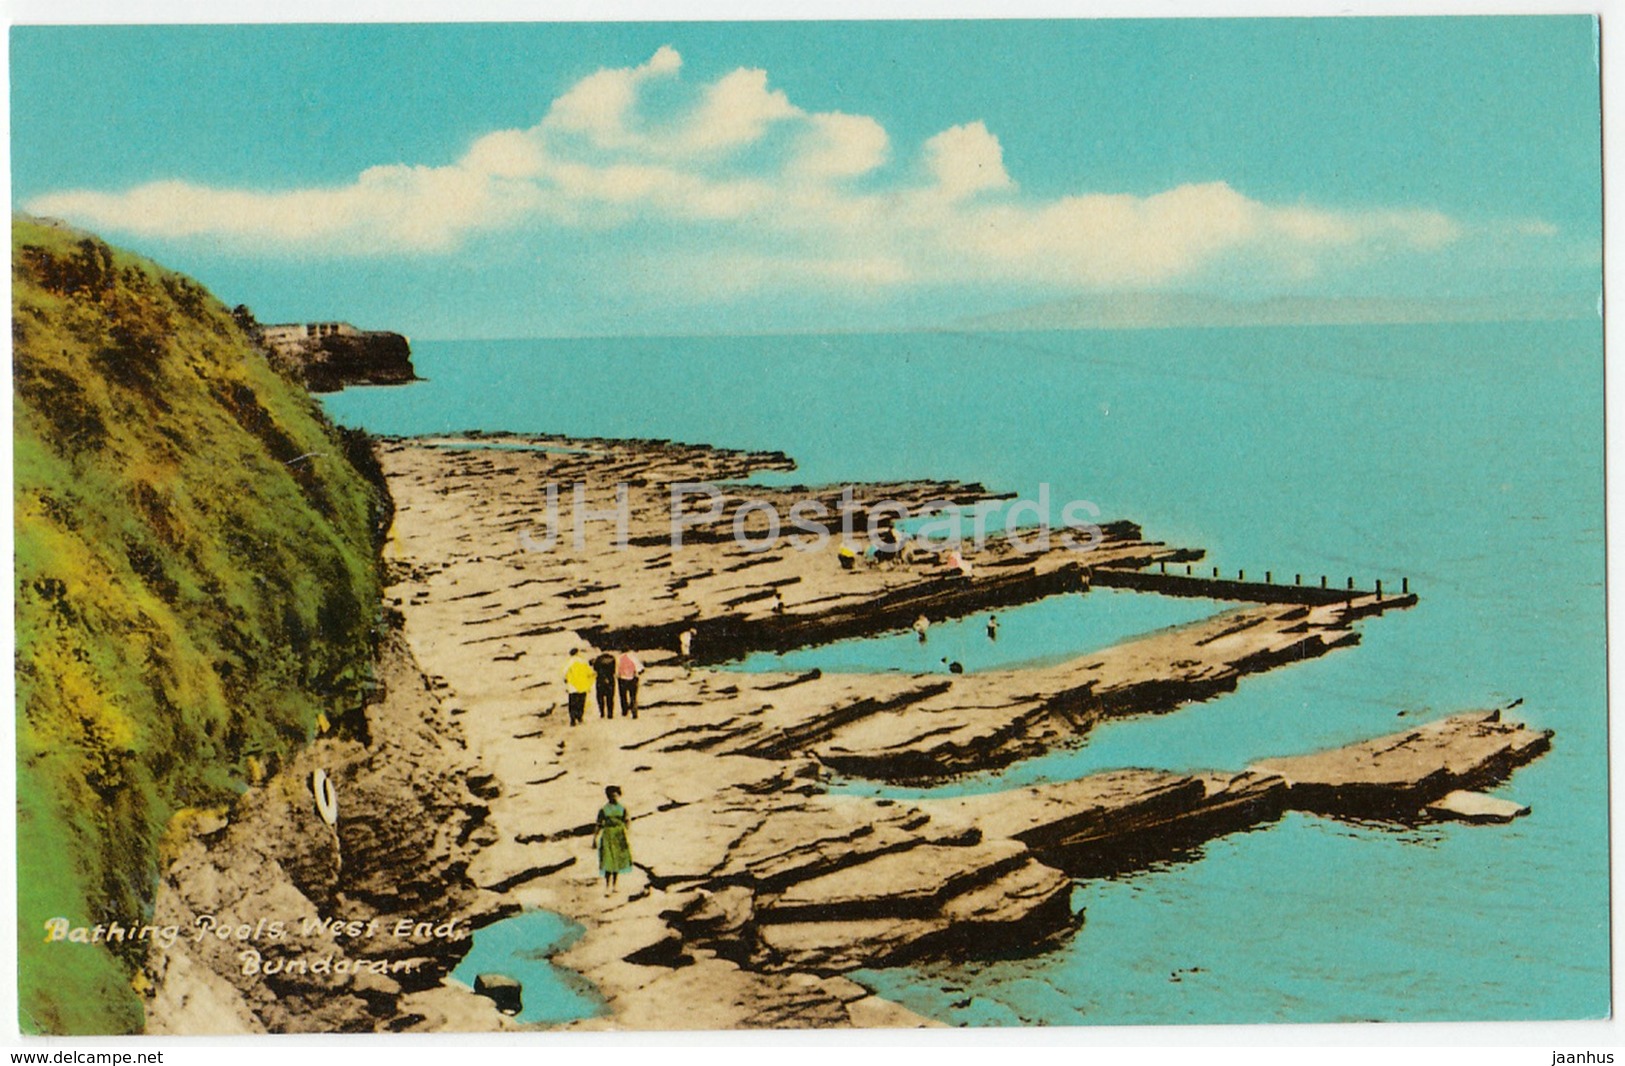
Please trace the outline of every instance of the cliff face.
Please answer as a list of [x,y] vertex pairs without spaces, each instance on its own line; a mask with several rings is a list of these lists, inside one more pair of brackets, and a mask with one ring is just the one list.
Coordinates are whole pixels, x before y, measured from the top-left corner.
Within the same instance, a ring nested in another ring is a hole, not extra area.
[[276,359],[284,364],[313,392],[332,392],[349,385],[377,385],[402,384],[417,380],[407,339],[400,334],[384,331],[354,331],[320,336],[283,339],[268,336],[265,341]]
[[328,424],[305,391],[275,370],[221,304],[195,282],[75,231],[25,218],[13,218],[13,285],[20,1003],[24,1031],[84,1033],[138,1031],[142,1008],[130,984],[148,946],[134,941],[86,944],[44,941],[45,922],[139,924],[150,916],[163,828],[183,808],[220,808],[323,730],[344,733],[368,698],[379,619],[375,538],[387,516],[385,500],[348,458],[364,449]]
[[[146,958],[148,1034],[326,1032],[501,1027],[500,1016],[489,1001],[441,986],[465,952],[479,894],[466,875],[469,859],[495,836],[486,820],[493,791],[489,777],[475,774],[456,719],[429,687],[397,634],[385,637],[378,668],[382,698],[368,708],[368,740],[320,739],[287,760],[279,772],[241,797],[226,818],[176,819],[168,836],[168,861],[157,894],[154,919],[159,928],[256,927],[268,920],[284,923],[287,935],[249,940],[186,937]],[[335,788],[336,825],[330,830],[316,810],[308,783],[317,769],[327,772]],[[346,936],[343,923],[363,918],[374,924],[374,936]]]

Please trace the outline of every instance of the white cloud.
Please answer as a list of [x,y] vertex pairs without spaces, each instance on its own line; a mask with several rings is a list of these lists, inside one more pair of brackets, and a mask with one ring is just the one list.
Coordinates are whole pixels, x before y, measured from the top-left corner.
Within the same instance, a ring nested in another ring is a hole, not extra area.
[[534,182],[506,178],[515,163],[515,156],[491,152],[488,145],[482,161],[498,168],[490,172],[465,164],[436,168],[398,165],[369,168],[348,186],[267,193],[218,189],[177,181],[154,182],[120,194],[76,191],[38,197],[28,207],[37,213],[68,218],[94,228],[158,238],[208,238],[244,249],[296,248],[319,253],[365,255],[383,251],[430,253],[452,250],[471,232],[508,226],[541,208],[546,196]]
[[782,92],[768,89],[766,71],[739,69],[725,76],[706,90],[703,101],[679,135],[676,142],[685,148],[701,152],[738,147],[758,141],[773,122],[803,115]]
[[467,168],[496,177],[514,179],[534,178],[542,174],[546,168],[547,162],[541,141],[536,137],[518,130],[506,130],[483,136],[472,145],[461,164]]
[[661,46],[648,61],[638,67],[600,70],[582,80],[554,101],[542,124],[544,128],[583,134],[598,148],[616,148],[635,142],[636,138],[627,123],[643,83],[653,78],[677,74],[681,66],[681,56],[671,46]]
[[956,199],[989,189],[1006,188],[1013,184],[1004,169],[1001,144],[980,120],[945,130],[925,142],[924,149],[926,165],[937,181],[938,188],[948,197]]
[[[1258,202],[1223,182],[1180,185],[1147,197],[1088,191],[1045,199],[1024,194],[1006,168],[1002,144],[981,120],[941,130],[898,165],[888,132],[872,116],[801,109],[759,69],[738,69],[700,88],[681,86],[682,57],[664,46],[638,67],[598,70],[559,95],[536,126],[484,134],[453,165],[438,167],[394,165],[368,169],[347,185],[278,192],[220,189],[183,182],[158,182],[121,192],[69,191],[38,197],[27,208],[121,234],[211,241],[255,255],[287,248],[328,255],[435,254],[453,251],[474,233],[540,224],[583,232],[631,226],[718,268],[703,274],[721,288],[802,280],[810,284],[881,287],[925,283],[1035,283],[1072,288],[1146,287],[1187,281],[1218,270],[1302,277],[1352,257],[1425,254],[1461,239],[1464,227],[1438,212],[1396,209],[1351,211]],[[645,87],[656,79],[673,80],[691,104],[666,121],[652,121],[639,109]],[[1517,223],[1524,233],[1545,234],[1547,224],[1528,218]]]
[[1248,242],[1257,232],[1266,209],[1222,183],[1205,185],[1186,185],[1145,198],[1122,195],[1093,195],[1064,198],[1036,211],[1013,207],[1000,212],[997,223],[979,230],[984,246],[1001,257],[1042,266],[1038,270],[1070,270],[1082,284],[1109,284],[1115,274],[1139,286],[1186,274],[1204,260],[1226,249]]
[[682,57],[666,45],[639,67],[600,70],[583,79],[553,102],[543,122],[531,132],[540,135],[567,133],[582,135],[595,149],[633,151],[649,157],[678,157],[724,151],[757,142],[773,122],[804,116],[781,91],[769,89],[766,70],[738,68],[703,89],[697,105],[668,129],[648,128],[637,118],[638,97],[647,81],[679,74]]
[[798,153],[791,165],[792,173],[816,179],[850,178],[871,172],[885,163],[889,149],[889,138],[883,127],[871,117],[834,112],[809,116],[810,127],[802,137]]

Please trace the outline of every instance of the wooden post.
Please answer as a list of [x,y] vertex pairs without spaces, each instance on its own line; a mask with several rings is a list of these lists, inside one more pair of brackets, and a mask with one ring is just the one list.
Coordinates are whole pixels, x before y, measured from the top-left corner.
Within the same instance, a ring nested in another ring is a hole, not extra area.
[[1347,590],[1352,591],[1354,588],[1354,580],[1351,576],[1347,580]]
[[1299,574],[1295,574],[1294,583],[1295,586],[1301,586],[1302,581],[1302,577],[1301,573],[1297,573]]
[[1375,582],[1375,595],[1377,600],[1381,602],[1382,596],[1382,583],[1380,579]]
[[1186,572],[1187,576],[1192,575],[1193,571],[1193,566],[1187,563]]
[[1326,575],[1320,575],[1320,586],[1323,590],[1327,588],[1327,579]]
[[1220,571],[1218,567],[1213,567],[1213,576],[1216,580],[1220,575]]
[[1409,594],[1408,581],[1408,577],[1402,578],[1402,594]]
[[1159,565],[1160,565],[1160,572],[1166,575],[1166,561],[1162,561]]
[[1273,575],[1272,571],[1266,570],[1266,584],[1273,584]]
[[1238,570],[1238,582],[1245,582],[1245,570]]

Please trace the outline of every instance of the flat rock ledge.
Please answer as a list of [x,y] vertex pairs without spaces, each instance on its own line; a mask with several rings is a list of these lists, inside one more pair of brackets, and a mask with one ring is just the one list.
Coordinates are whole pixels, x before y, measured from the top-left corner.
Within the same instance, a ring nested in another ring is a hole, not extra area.
[[1267,760],[1256,765],[1258,770],[1278,774],[1287,781],[1290,806],[1322,813],[1361,817],[1412,819],[1452,792],[1481,789],[1503,780],[1513,770],[1548,750],[1554,733],[1503,720],[1500,709],[1460,714],[1409,730],[1317,754]]
[[[1407,731],[1317,754],[1265,762],[1248,771],[1183,774],[1149,769],[1112,770],[1075,780],[962,797],[905,801],[811,794],[798,802],[780,794],[768,808],[749,812],[735,802],[703,812],[689,808],[649,815],[637,824],[651,879],[679,903],[663,914],[690,948],[698,946],[761,972],[789,970],[829,974],[929,957],[1007,957],[1041,951],[1084,919],[1068,905],[1073,881],[1197,857],[1205,840],[1273,822],[1286,810],[1413,822],[1433,816],[1501,822],[1528,810],[1510,802],[1453,789],[1454,783],[1492,783],[1547,749],[1551,734],[1500,720],[1499,712],[1470,712]],[[696,861],[706,850],[694,820],[725,824],[732,842],[714,864]]]
[[1526,815],[1530,812],[1530,808],[1512,801],[1470,791],[1456,790],[1427,806],[1425,810],[1432,817],[1443,820],[1454,820],[1472,823],[1501,824]]
[[[378,455],[396,502],[387,597],[403,613],[405,638],[480,766],[486,842],[468,864],[477,925],[521,908],[551,908],[583,924],[585,933],[553,959],[595,986],[604,1011],[573,1028],[707,1028],[928,1024],[844,977],[851,971],[927,958],[997,958],[1043,950],[1084,920],[1071,904],[1076,880],[1192,857],[1215,835],[1265,826],[1290,808],[1316,809],[1315,776],[1266,766],[1201,774],[1136,768],[993,794],[909,799],[828,793],[830,771],[899,783],[934,784],[1082,742],[1097,723],[1119,716],[1162,713],[1233,690],[1247,676],[1296,664],[1357,642],[1356,620],[1415,601],[1354,593],[1337,602],[1258,601],[1050,666],[969,674],[751,674],[716,668],[733,657],[906,628],[921,613],[936,621],[1055,594],[1089,595],[1090,581],[1198,559],[1201,551],[1149,540],[1132,521],[1105,522],[1095,550],[1023,553],[999,536],[967,555],[974,577],[946,577],[932,554],[912,551],[890,565],[841,567],[837,521],[819,552],[738,546],[731,531],[752,500],[768,501],[783,515],[800,499],[820,499],[833,516],[843,488],[742,485],[755,471],[793,469],[788,457],[661,442],[494,436],[382,442]],[[635,649],[645,663],[637,717],[566,724],[558,677],[572,649]],[[1456,787],[1478,787],[1479,737],[1465,730],[1440,742],[1459,779],[1419,784],[1432,764],[1414,761],[1368,789],[1407,820]],[[994,496],[978,484],[917,481],[855,486],[856,526],[885,499],[915,518]],[[606,784],[624,788],[635,869],[606,897],[588,841]],[[723,486],[715,511],[694,498],[683,512],[685,548],[671,547],[673,487],[686,482]],[[626,485],[625,550],[604,550],[608,522]],[[591,547],[572,543],[577,506],[592,524]]]

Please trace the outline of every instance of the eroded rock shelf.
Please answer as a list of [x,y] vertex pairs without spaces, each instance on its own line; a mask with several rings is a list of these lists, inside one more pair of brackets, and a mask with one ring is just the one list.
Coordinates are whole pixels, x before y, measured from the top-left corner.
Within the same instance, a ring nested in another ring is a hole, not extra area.
[[[418,656],[468,711],[460,720],[506,790],[490,811],[504,838],[475,863],[486,884],[510,884],[516,870],[544,871],[503,894],[578,917],[590,933],[561,958],[604,990],[614,1025],[855,1024],[909,1020],[852,992],[843,972],[931,955],[992,955],[1039,950],[1083,920],[1069,908],[1072,881],[1182,855],[1217,834],[1268,823],[1289,808],[1326,809],[1307,782],[1266,766],[1192,775],[1133,769],[990,795],[907,801],[825,793],[830,771],[908,785],[938,783],[1081,742],[1096,723],[1114,716],[1161,713],[1233,690],[1246,676],[1321,656],[1358,641],[1357,620],[1414,604],[1415,595],[1269,596],[1206,619],[1043,668],[928,676],[728,673],[708,665],[759,650],[786,650],[1029,601],[1047,595],[1085,595],[1096,573],[1132,573],[1200,558],[1201,550],[1155,542],[1130,520],[1105,521],[1093,551],[1020,552],[1000,536],[966,555],[971,577],[948,576],[935,554],[911,550],[895,565],[838,565],[840,487],[764,487],[743,482],[756,472],[793,467],[783,454],[734,452],[663,442],[486,438],[384,443],[380,455],[397,501],[395,596]],[[637,650],[647,664],[640,717],[565,726],[559,674],[573,646]],[[603,785],[625,788],[642,887],[605,900],[586,844]],[[807,498],[825,505],[829,539],[817,552],[737,543],[734,520],[748,501],[764,501],[782,515]],[[885,499],[917,519],[945,499],[965,506],[994,496],[984,486],[919,480],[854,488],[851,545],[863,554],[870,508]],[[1479,734],[1461,781],[1503,774],[1539,749],[1508,731],[1495,740]],[[719,484],[720,506],[698,493],[682,497],[683,547],[672,548],[674,485]],[[625,550],[606,551],[617,485],[627,485]],[[1394,812],[1409,817],[1444,793],[1431,786],[1405,791]],[[577,484],[589,513],[583,547],[573,542]],[[699,970],[715,994],[686,1002]],[[677,654],[683,631],[691,631],[691,658]],[[547,484],[560,486],[550,514]]]
[[[1060,595],[1088,595],[1097,574],[1127,575],[1201,558],[1201,550],[1155,542],[1130,520],[1103,521],[1095,548],[1022,552],[1000,535],[964,553],[970,575],[919,547],[884,565],[837,561],[843,539],[861,556],[868,546],[867,515],[884,499],[898,518],[994,498],[984,486],[919,480],[854,488],[851,534],[841,532],[841,487],[766,487],[746,482],[755,473],[794,469],[789,457],[661,442],[485,436],[381,442],[378,455],[396,501],[386,596],[462,761],[470,796],[446,825],[475,821],[460,837],[457,910],[477,927],[523,908],[550,908],[583,923],[587,932],[554,960],[592,982],[606,1010],[578,1027],[675,1028],[928,1024],[847,979],[849,971],[928,957],[993,957],[1044,950],[1087,918],[1071,909],[1074,880],[1198,856],[1205,840],[1270,824],[1288,810],[1410,821],[1486,807],[1447,796],[1492,785],[1545,749],[1551,735],[1478,711],[1326,753],[1192,774],[1134,768],[992,793],[909,799],[830,793],[834,773],[901,785],[937,785],[1085,741],[1092,727],[1112,717],[1164,713],[1232,691],[1250,675],[1311,660],[1357,643],[1360,626],[1417,601],[1413,594],[1271,595],[1263,586],[1242,606],[1047,666],[954,674],[739,673],[716,665],[754,651],[795,649]],[[567,725],[561,676],[571,650],[631,649],[645,661],[638,718],[601,719],[590,701],[583,725]],[[623,788],[636,869],[606,897],[589,839],[608,784]],[[808,498],[826,505],[826,542],[815,551],[736,541],[735,521],[761,541],[759,500],[783,515]],[[456,1014],[437,999],[405,1027],[503,1025],[491,1011]],[[684,544],[672,543],[674,489]],[[681,488],[716,484],[719,501]]]

